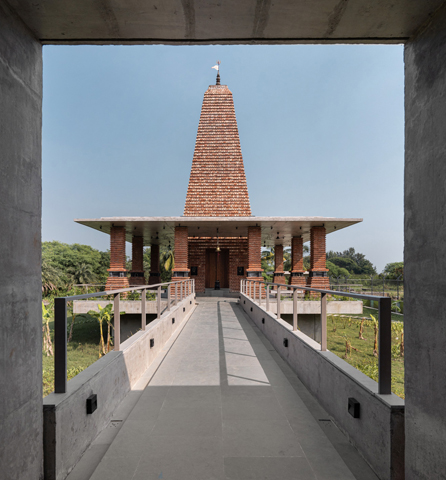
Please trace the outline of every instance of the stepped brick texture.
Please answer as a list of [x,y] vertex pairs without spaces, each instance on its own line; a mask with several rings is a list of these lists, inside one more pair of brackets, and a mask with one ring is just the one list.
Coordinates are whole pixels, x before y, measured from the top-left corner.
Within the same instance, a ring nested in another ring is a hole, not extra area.
[[[182,280],[189,277],[188,260],[188,227],[175,227],[175,245],[174,256],[175,264],[174,268],[172,272],[172,281]],[[175,272],[182,272],[182,274],[187,276],[178,276]]]
[[[132,241],[132,273],[144,274],[143,261],[143,237],[133,236]],[[140,276],[131,276],[129,280],[130,285],[133,286],[145,285],[145,279],[144,275]]]
[[276,245],[275,248],[275,263],[274,280],[273,278],[274,283],[285,284],[286,282],[285,276],[283,274],[284,270],[283,265],[283,245]]
[[105,289],[107,291],[129,287],[129,282],[127,277],[125,274],[127,270],[125,269],[126,255],[125,250],[126,236],[125,227],[111,227],[110,236],[110,265],[109,272],[123,272],[125,276],[109,276],[107,280]]
[[303,241],[302,237],[292,237],[291,254],[291,271],[290,284],[295,285],[306,286],[306,280],[303,274],[304,269],[303,264]]
[[161,280],[160,277],[160,260],[159,245],[151,244],[151,261],[150,268],[149,285],[159,284]]
[[226,85],[211,85],[205,93],[201,113],[184,212],[184,216],[252,216],[251,211],[238,131],[232,94]]
[[[248,239],[245,237],[240,238],[226,237],[220,237],[218,241],[221,249],[229,249],[229,286],[230,292],[240,292],[240,281],[246,278],[246,271],[248,267]],[[197,293],[205,293],[206,253],[206,249],[211,248],[216,250],[217,244],[217,238],[210,238],[202,237],[200,238],[189,238],[189,266],[198,266],[197,276],[192,276],[195,280],[195,288]],[[243,267],[244,271],[244,275],[237,275],[237,267]]]
[[261,263],[261,227],[248,226],[248,256],[249,263],[247,272],[262,272]]
[[308,286],[316,288],[329,288],[329,280],[328,276],[310,276],[314,272],[328,272],[326,265],[326,231],[324,227],[311,227],[310,238],[311,244],[310,248],[311,254],[310,275],[308,279]]

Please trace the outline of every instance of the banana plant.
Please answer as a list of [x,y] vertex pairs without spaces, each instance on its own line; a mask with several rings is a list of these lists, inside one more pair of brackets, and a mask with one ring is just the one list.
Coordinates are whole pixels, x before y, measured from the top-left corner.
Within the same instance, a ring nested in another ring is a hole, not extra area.
[[[98,303],[98,312],[91,310],[87,313],[94,317],[98,320],[100,328],[100,351],[99,356],[105,355],[109,350],[111,342],[111,329],[113,326],[111,322],[113,315],[112,309],[114,305],[109,304],[103,307]],[[105,344],[103,334],[103,326],[104,320],[107,324],[107,344]]]
[[52,317],[53,304],[53,300],[51,300],[47,308],[42,301],[42,319],[43,323],[42,328],[44,344],[44,351],[47,356],[53,356],[53,350],[51,337],[49,325],[49,322]]

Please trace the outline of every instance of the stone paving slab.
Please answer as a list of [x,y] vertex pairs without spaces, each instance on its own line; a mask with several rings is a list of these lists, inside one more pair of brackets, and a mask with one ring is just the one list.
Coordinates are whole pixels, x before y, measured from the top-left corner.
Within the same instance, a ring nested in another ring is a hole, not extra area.
[[268,479],[319,480],[373,480],[377,478],[331,422],[325,412],[315,402],[287,365],[277,355],[265,337],[248,319],[234,300],[213,298],[200,303],[145,389],[92,476],[91,480],[147,480],[152,479],[177,480],[252,480]]

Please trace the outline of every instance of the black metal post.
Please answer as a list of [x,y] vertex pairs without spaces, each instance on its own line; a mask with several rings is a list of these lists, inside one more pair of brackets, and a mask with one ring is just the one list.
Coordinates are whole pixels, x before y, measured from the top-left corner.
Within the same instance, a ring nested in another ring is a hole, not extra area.
[[54,306],[54,346],[55,350],[54,355],[55,381],[55,393],[66,393],[67,387],[67,303],[65,298],[56,298]]
[[379,340],[378,344],[379,352],[379,371],[378,394],[391,394],[391,298],[381,298],[379,301]]

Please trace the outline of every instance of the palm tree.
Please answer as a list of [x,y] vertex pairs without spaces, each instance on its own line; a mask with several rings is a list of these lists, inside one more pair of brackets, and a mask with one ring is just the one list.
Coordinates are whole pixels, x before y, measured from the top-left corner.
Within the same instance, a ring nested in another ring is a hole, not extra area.
[[81,263],[72,267],[68,270],[72,277],[73,281],[77,284],[85,284],[94,283],[96,280],[96,276],[93,271],[91,265],[86,263]]
[[42,286],[42,293],[45,295],[52,291],[56,290],[63,287],[63,275],[60,269],[53,265],[47,258],[43,257],[42,260],[41,272]]

